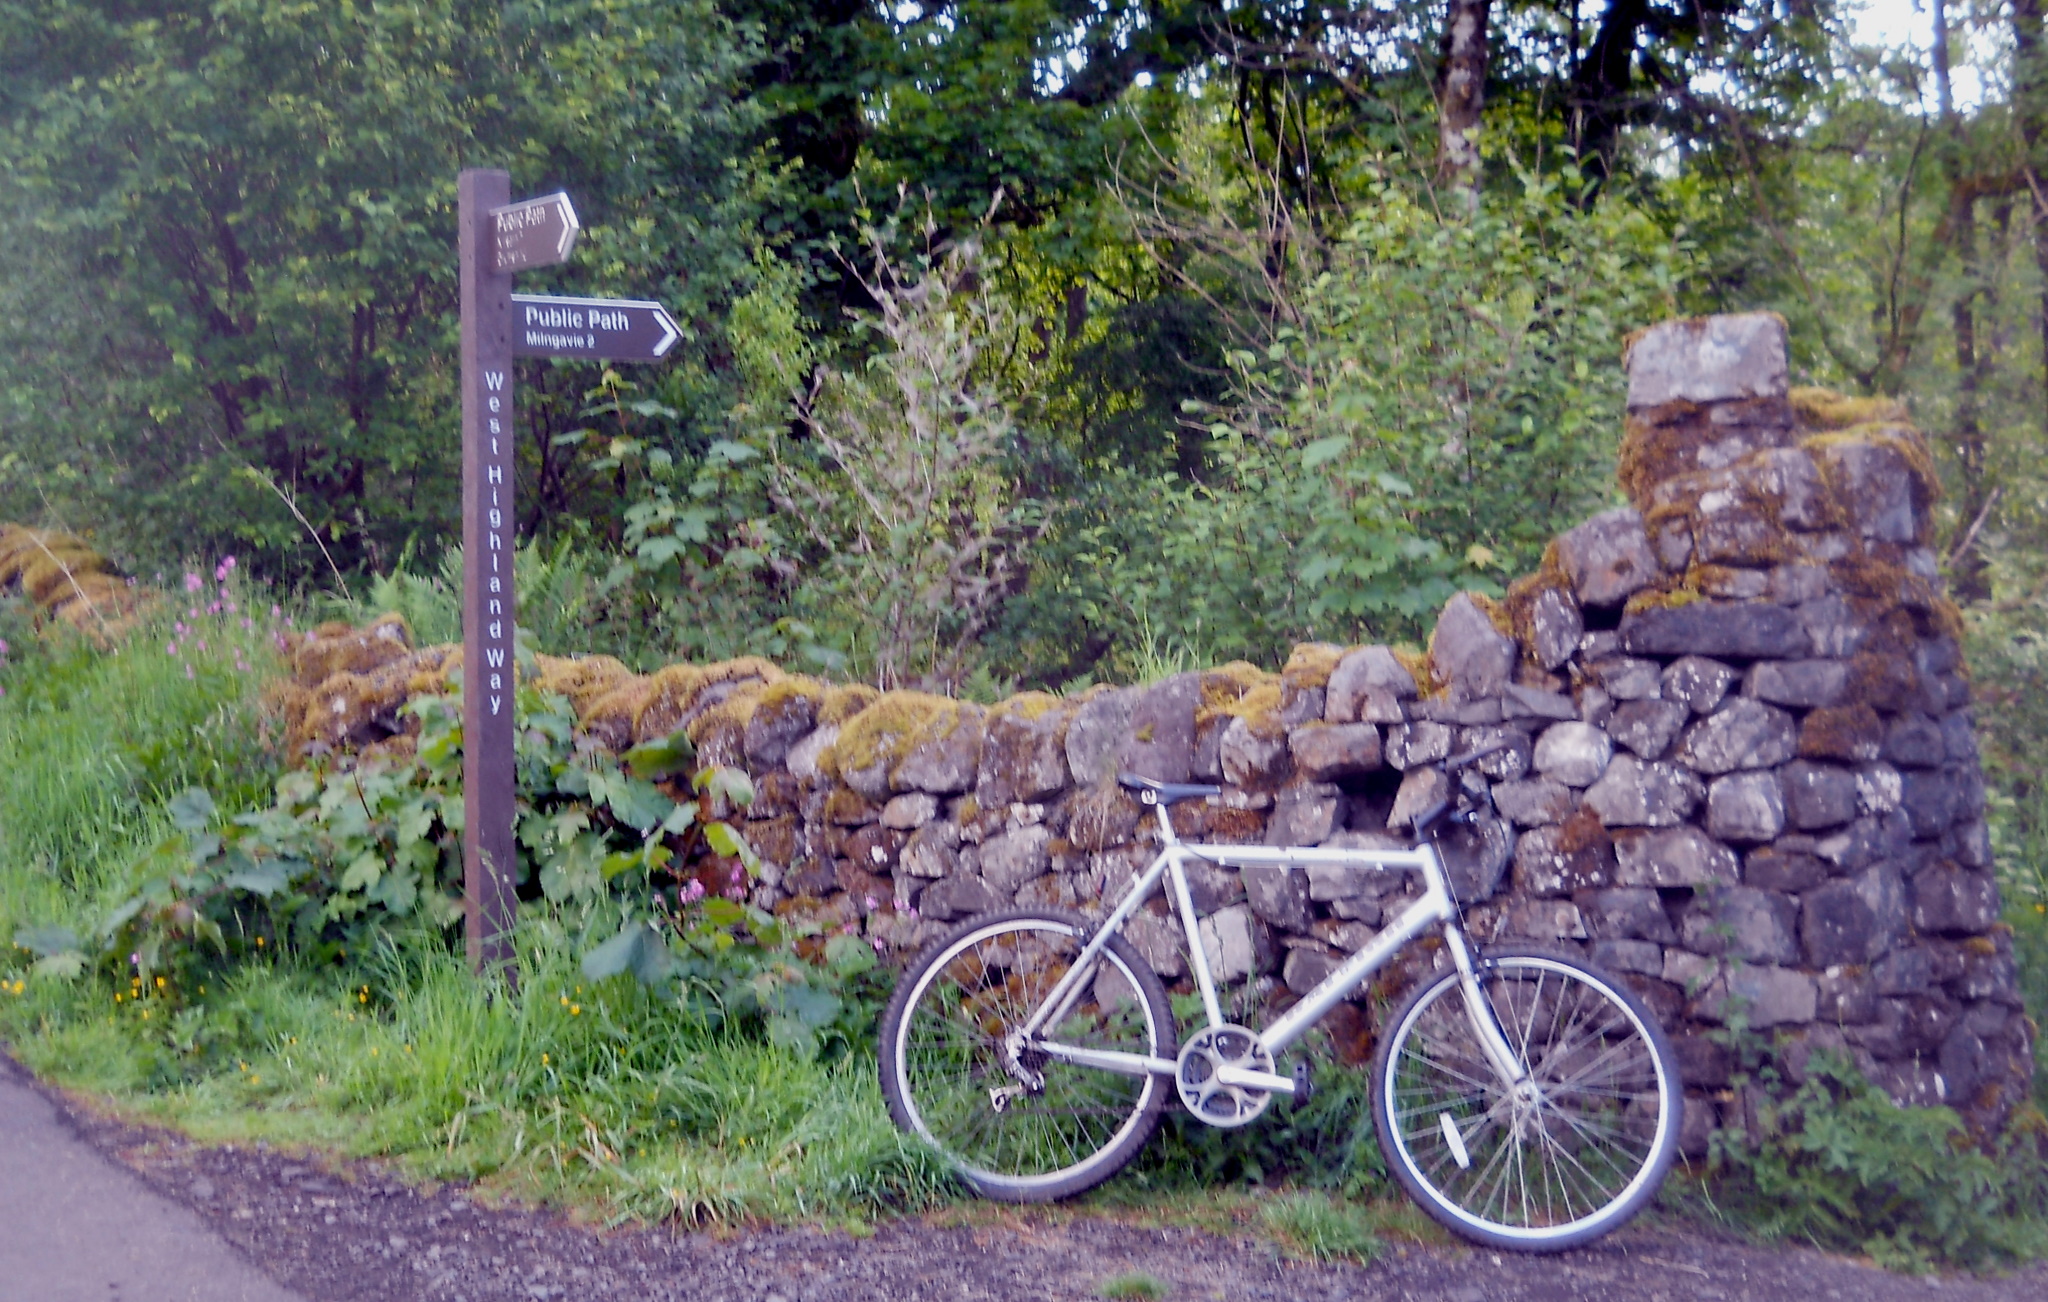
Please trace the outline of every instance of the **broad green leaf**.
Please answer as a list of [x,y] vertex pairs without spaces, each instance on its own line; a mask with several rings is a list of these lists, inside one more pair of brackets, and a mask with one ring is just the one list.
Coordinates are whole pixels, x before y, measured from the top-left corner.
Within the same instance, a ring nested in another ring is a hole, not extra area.
[[233,889],[246,891],[266,898],[286,888],[289,882],[289,875],[285,861],[273,859],[251,864],[222,877],[222,885]]
[[680,729],[663,738],[643,743],[628,750],[621,757],[632,773],[643,780],[658,781],[686,769],[694,759],[696,747],[684,731]]
[[200,832],[212,825],[218,811],[210,794],[202,788],[189,788],[167,803],[166,812],[175,826],[187,832]]
[[385,863],[381,856],[373,850],[362,854],[351,863],[344,872],[339,883],[339,890],[345,893],[366,890],[376,884],[385,869]]
[[14,933],[13,942],[17,947],[45,957],[81,948],[82,940],[69,928],[53,925],[40,925],[21,928]]

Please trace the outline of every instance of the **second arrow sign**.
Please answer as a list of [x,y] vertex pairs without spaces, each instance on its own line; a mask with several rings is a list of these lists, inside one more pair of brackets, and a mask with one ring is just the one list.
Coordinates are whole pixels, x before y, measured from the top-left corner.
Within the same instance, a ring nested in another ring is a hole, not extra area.
[[516,355],[649,362],[661,360],[682,333],[664,307],[653,301],[595,299],[513,294],[513,350]]

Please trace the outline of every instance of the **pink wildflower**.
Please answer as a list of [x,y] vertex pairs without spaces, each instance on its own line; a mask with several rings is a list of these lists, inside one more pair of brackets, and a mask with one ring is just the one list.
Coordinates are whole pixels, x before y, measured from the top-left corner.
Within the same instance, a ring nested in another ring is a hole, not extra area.
[[197,639],[194,643],[197,650],[202,653],[207,650],[207,644],[205,640],[201,639]]
[[173,641],[166,644],[166,651],[167,655],[174,656],[178,655],[179,647],[177,641]]
[[215,575],[217,581],[225,583],[229,575],[234,569],[236,565],[236,559],[230,555],[223,559],[216,568]]
[[174,631],[178,636],[182,636],[188,631],[186,625],[181,621],[174,621]]
[[281,607],[274,603],[269,614],[272,619],[277,619],[281,614]]
[[867,910],[871,912],[878,908],[878,900],[872,895],[866,895],[864,903]]
[[685,903],[692,903],[702,898],[705,892],[702,882],[693,878],[685,887],[681,893],[681,900]]
[[221,602],[215,601],[207,606],[207,615],[217,615],[221,613]]
[[184,585],[187,592],[197,592],[202,588],[204,581],[198,573],[188,571],[184,577]]
[[195,672],[191,664],[187,663],[185,666],[185,675],[190,681],[196,677]]

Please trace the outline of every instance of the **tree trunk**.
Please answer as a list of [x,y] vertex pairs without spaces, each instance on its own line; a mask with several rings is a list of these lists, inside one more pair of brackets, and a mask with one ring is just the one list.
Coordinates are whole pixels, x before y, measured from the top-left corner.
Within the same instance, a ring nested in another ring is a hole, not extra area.
[[1441,40],[1437,94],[1439,109],[1438,183],[1457,193],[1468,212],[1476,209],[1480,180],[1480,161],[1474,136],[1480,124],[1487,72],[1489,0],[1451,0]]
[[2014,108],[2025,149],[2025,181],[2032,196],[2035,252],[2043,283],[2038,325],[2041,338],[2041,390],[2036,405],[2042,412],[2043,437],[2048,439],[2048,43],[2044,43],[2043,0],[2012,0],[2012,23],[2015,42]]

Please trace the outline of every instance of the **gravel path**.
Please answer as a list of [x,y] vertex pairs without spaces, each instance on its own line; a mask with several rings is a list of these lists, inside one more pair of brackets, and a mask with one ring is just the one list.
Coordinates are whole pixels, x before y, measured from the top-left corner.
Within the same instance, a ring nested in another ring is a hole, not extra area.
[[[1656,1299],[1857,1302],[1940,1296],[1983,1302],[2037,1302],[2048,1295],[2048,1262],[2007,1278],[1910,1278],[1803,1249],[1762,1248],[1652,1228],[1626,1230],[1591,1249],[1547,1257],[1506,1256],[1459,1247],[1395,1247],[1371,1266],[1319,1266],[1287,1260],[1266,1243],[1185,1230],[1140,1228],[1099,1217],[996,1215],[966,1229],[908,1219],[865,1238],[814,1229],[770,1229],[718,1236],[641,1230],[598,1234],[546,1213],[478,1207],[458,1188],[416,1189],[369,1162],[325,1166],[271,1150],[196,1145],[171,1134],[107,1119],[55,1092],[28,1084],[27,1073],[0,1056],[0,1085],[34,1088],[52,1104],[45,1123],[65,1143],[97,1150],[136,1207],[172,1205],[212,1232],[188,1235],[193,1254],[229,1250],[309,1302],[530,1302],[538,1298],[598,1302],[805,1302],[1092,1298],[1106,1279],[1147,1272],[1183,1299],[1345,1299],[1360,1302],[1630,1302]],[[0,1223],[0,1283],[14,1277],[10,1259],[26,1248]],[[0,1161],[0,1182],[37,1178],[32,1163]],[[116,1200],[98,1210],[106,1224],[120,1223],[130,1202]],[[36,1193],[0,1185],[0,1207]],[[100,1291],[98,1297],[171,1295]]]

